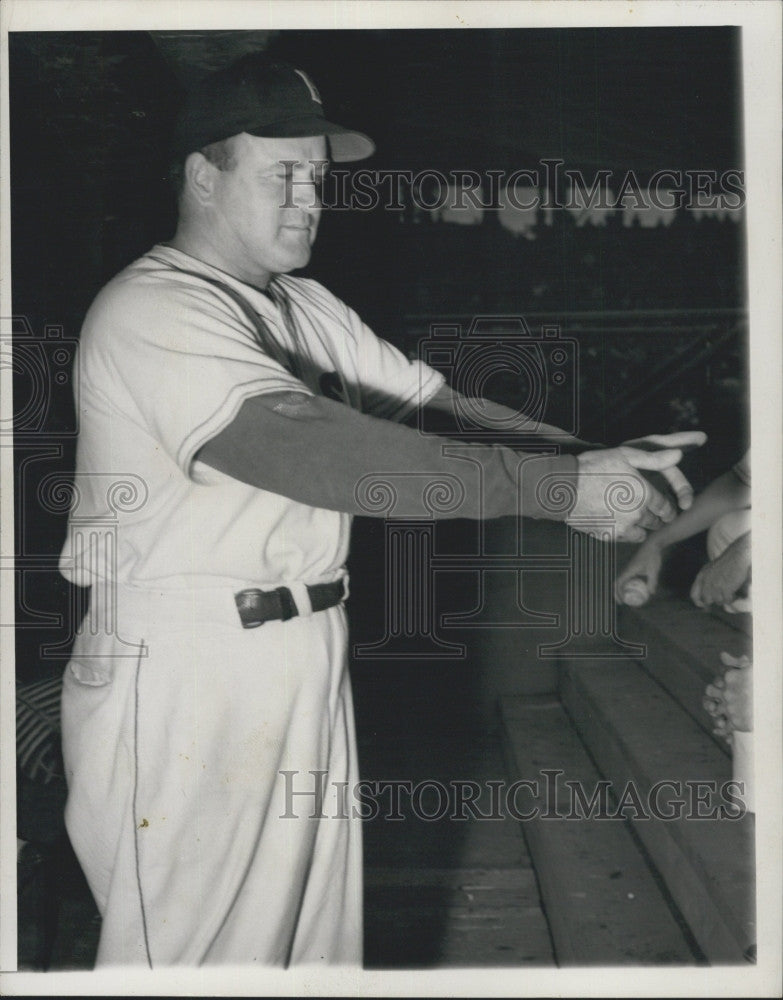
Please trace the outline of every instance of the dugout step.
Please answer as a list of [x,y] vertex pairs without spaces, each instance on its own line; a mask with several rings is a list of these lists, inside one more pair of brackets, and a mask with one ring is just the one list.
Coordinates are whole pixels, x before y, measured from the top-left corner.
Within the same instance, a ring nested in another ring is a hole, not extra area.
[[[539,780],[539,795],[523,791],[515,798],[521,815],[537,811],[537,815],[519,822],[533,860],[559,966],[614,965],[683,965],[696,963],[700,958],[623,819],[600,819],[575,805],[566,781],[577,782],[589,799],[602,777],[589,757],[561,703],[554,697],[531,698],[514,696],[500,699],[500,711],[510,779]],[[542,775],[543,771],[563,771],[555,780]],[[547,782],[555,794],[546,796]],[[564,818],[574,813],[585,818]]]
[[[742,963],[747,949],[755,943],[754,814],[729,819],[719,813],[727,798],[721,791],[732,778],[731,760],[704,729],[640,664],[632,660],[567,660],[561,666],[561,699],[581,739],[604,776],[621,792],[631,782],[645,804],[654,785],[662,781],[676,782],[686,803],[680,818],[667,819],[634,817],[635,808],[628,811],[633,827],[705,957],[712,964]],[[710,789],[702,805],[695,801],[704,788]],[[668,790],[661,798],[664,808],[669,795]]]
[[[639,608],[621,606],[618,610],[618,633],[628,642],[640,643],[646,647],[645,655],[637,659],[643,668],[663,686],[702,729],[711,735],[712,721],[703,708],[702,701],[705,686],[721,671],[720,653],[724,651],[736,656],[751,653],[750,614],[732,615],[708,612],[664,591],[656,595],[649,604]],[[724,741],[714,738],[724,755],[730,753]]]

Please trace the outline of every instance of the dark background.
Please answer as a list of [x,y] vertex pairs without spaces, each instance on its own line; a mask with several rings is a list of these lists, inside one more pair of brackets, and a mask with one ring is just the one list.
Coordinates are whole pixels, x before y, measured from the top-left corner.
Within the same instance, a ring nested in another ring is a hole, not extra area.
[[[174,231],[174,201],[167,179],[167,139],[179,95],[185,84],[251,49],[267,47],[309,72],[319,87],[328,116],[372,135],[378,152],[360,168],[451,171],[535,169],[542,158],[559,158],[590,180],[597,170],[635,171],[642,186],[655,170],[742,170],[740,33],[733,28],[242,32],[49,32],[9,34],[16,523],[17,679],[24,682],[61,674],[84,597],[56,572],[65,532],[68,495],[44,496],[48,476],[72,473],[75,443],[71,361],[84,313],[100,287],[125,265]],[[325,212],[309,273],[354,307],[372,328],[413,356],[432,323],[489,314],[524,315],[534,334],[545,320],[575,341],[579,364],[572,381],[548,397],[547,419],[559,424],[578,399],[576,432],[589,440],[617,443],[637,434],[702,427],[710,443],[682,463],[695,486],[702,486],[743,454],[748,442],[744,222],[699,219],[681,210],[669,227],[625,228],[618,212],[604,227],[576,226],[569,212],[559,212],[529,240],[506,231],[491,211],[477,227],[441,224],[409,206],[403,211]],[[385,778],[404,747],[443,736],[444,758],[466,778],[461,747],[480,749],[489,730],[487,678],[504,652],[501,630],[473,630],[463,660],[352,660],[363,777]],[[353,643],[373,643],[384,633],[384,524],[379,520],[356,519],[351,561]],[[458,835],[427,824],[391,832],[381,824],[367,827],[368,862],[384,865],[391,854],[444,864],[459,856]],[[20,836],[42,842],[61,835],[62,783],[37,787],[20,774]],[[376,961],[431,955],[437,926],[399,949],[376,914],[368,924],[368,957]],[[438,611],[467,611],[475,601],[474,581],[458,574],[438,580]],[[702,538],[680,549],[668,567],[669,583],[685,592],[703,558]],[[454,521],[437,525],[436,551],[470,551],[476,525]],[[534,551],[563,551],[563,532],[524,522]],[[501,552],[513,537],[514,523],[490,525],[488,539]],[[521,388],[499,378],[487,393],[514,406]],[[95,940],[76,925],[87,953]],[[534,658],[535,630],[527,630],[527,644]],[[440,766],[427,749],[426,768]]]
[[[23,678],[62,666],[40,661],[40,641],[56,641],[57,621],[77,596],[53,568],[64,537],[65,509],[41,504],[37,488],[48,474],[73,468],[74,422],[67,362],[56,371],[45,328],[54,325],[66,341],[76,341],[84,312],[100,287],[125,264],[174,231],[174,202],[167,180],[167,138],[180,91],[190,81],[252,48],[266,47],[311,72],[331,117],[374,137],[378,152],[361,166],[379,170],[534,169],[543,157],[558,157],[590,179],[596,170],[635,171],[642,185],[655,169],[742,170],[739,30],[731,28],[650,29],[219,32],[89,32],[9,34],[12,171],[13,309],[25,346],[43,356],[46,380],[38,407],[29,405],[34,382],[19,350],[15,374],[19,597],[18,670]],[[413,355],[432,321],[492,313],[523,315],[533,327],[545,317],[578,341],[579,382],[551,395],[549,419],[557,423],[578,393],[578,434],[613,444],[634,434],[703,427],[711,443],[685,466],[699,486],[740,457],[747,443],[744,223],[702,219],[680,210],[670,227],[624,228],[618,212],[605,227],[577,226],[564,210],[530,240],[509,233],[489,211],[480,226],[435,224],[425,212],[378,210],[367,212],[326,211],[308,272],[352,305],[375,330]],[[381,526],[357,522],[356,531],[371,542]],[[497,383],[495,395],[514,403],[514,386]]]
[[[559,157],[589,178],[596,170],[634,171],[642,182],[657,169],[742,169],[738,30],[728,28],[663,29],[297,32],[111,33],[14,33],[10,34],[14,269],[15,310],[75,326],[100,285],[128,262],[173,231],[173,203],[165,180],[167,135],[180,89],[188,80],[259,43],[307,70],[317,80],[328,114],[373,136],[378,153],[363,165],[379,170],[534,169],[542,158]],[[335,212],[325,220],[310,269],[392,339],[399,336],[405,314],[471,308],[501,311],[741,306],[741,226],[679,217],[671,228],[623,230],[618,217],[605,229],[577,229],[565,212],[532,243],[514,238],[489,217],[474,230],[401,224],[401,212]]]

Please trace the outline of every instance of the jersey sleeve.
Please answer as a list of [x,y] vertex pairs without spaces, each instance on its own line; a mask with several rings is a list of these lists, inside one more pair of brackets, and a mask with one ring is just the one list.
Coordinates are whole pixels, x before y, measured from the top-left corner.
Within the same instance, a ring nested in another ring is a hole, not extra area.
[[355,363],[357,367],[357,379],[361,389],[362,411],[376,417],[402,422],[418,407],[423,406],[445,382],[444,376],[419,360],[409,360],[399,349],[370,330],[350,308],[348,314],[355,347]]
[[432,398],[445,381],[444,376],[421,361],[410,360],[396,347],[375,334],[352,309],[345,306],[347,325],[353,350],[352,363],[356,369],[353,375],[361,391],[362,413],[400,423],[416,409]]
[[293,391],[312,395],[309,388],[259,346],[250,321],[227,296],[214,289],[178,277],[162,279],[150,274],[127,280],[115,279],[96,300],[85,322],[82,342],[89,348],[85,374],[95,389],[127,418],[142,426],[187,476],[192,476],[193,458],[201,447],[230,423],[246,398],[263,393]]
[[412,412],[431,398],[445,381],[442,375],[418,360],[410,360],[396,347],[376,335],[351,308],[313,279],[278,276],[277,281],[290,295],[296,318],[306,341],[319,341],[342,378],[357,390],[358,396],[352,404],[362,412],[378,418],[401,422]]

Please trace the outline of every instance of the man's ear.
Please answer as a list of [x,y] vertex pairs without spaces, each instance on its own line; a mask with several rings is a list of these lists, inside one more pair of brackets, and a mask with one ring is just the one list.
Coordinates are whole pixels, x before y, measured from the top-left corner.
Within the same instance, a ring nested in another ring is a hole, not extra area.
[[185,186],[200,205],[208,204],[211,199],[212,195],[217,167],[208,161],[201,152],[196,151],[188,155],[184,165],[184,172]]

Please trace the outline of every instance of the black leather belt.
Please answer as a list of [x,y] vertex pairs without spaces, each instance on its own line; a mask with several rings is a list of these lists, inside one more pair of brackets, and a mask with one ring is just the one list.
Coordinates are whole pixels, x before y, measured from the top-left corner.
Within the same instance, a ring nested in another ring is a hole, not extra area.
[[[250,588],[235,593],[235,600],[243,628],[253,628],[258,627],[268,621],[277,620],[285,621],[298,615],[299,611],[290,588],[283,586],[266,592],[256,588]],[[345,581],[341,579],[331,583],[317,584],[307,587],[308,596],[314,613],[338,605],[347,595]]]

